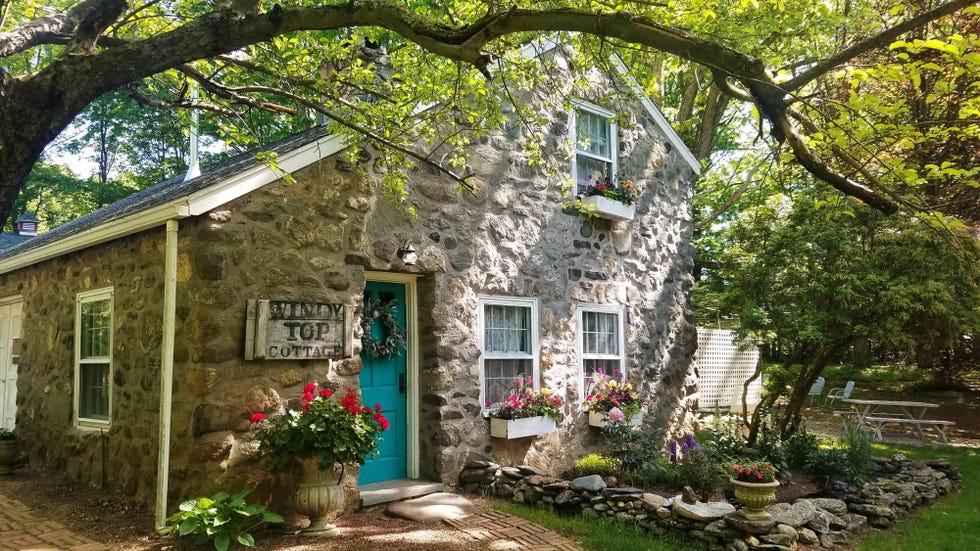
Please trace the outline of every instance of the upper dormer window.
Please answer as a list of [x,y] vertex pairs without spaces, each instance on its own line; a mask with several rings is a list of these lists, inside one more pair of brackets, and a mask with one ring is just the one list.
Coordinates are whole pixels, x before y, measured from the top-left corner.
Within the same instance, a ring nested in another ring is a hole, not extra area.
[[614,178],[617,168],[617,128],[612,119],[615,114],[600,107],[577,100],[574,107],[574,156],[572,168],[572,175],[576,185],[576,193],[582,193],[587,186],[600,178]]

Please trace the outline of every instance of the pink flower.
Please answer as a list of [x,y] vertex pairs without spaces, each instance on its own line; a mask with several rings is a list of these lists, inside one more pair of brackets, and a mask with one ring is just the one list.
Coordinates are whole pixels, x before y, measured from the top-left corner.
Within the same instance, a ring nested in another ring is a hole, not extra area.
[[625,420],[625,416],[622,410],[614,406],[608,413],[608,417],[609,421],[614,422],[620,422]]
[[254,424],[262,421],[265,420],[265,416],[262,412],[257,412],[252,414],[250,418],[250,423]]
[[317,384],[314,382],[310,382],[305,385],[304,389],[304,393],[311,393],[311,394],[316,390]]
[[331,390],[324,388],[319,391],[319,396],[326,398],[331,398],[332,394]]
[[384,410],[380,404],[375,404],[375,410],[380,413],[381,412]]
[[302,400],[305,402],[309,402],[314,400],[314,396],[312,392],[305,392],[303,395]]

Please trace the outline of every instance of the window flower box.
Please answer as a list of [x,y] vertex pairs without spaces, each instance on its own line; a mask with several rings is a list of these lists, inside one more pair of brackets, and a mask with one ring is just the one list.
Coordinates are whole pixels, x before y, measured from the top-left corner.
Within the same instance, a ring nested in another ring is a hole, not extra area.
[[[602,428],[608,423],[608,412],[590,411],[588,417],[588,422],[589,426]],[[643,413],[641,412],[635,414],[625,421],[630,426],[640,426],[643,421]]]
[[491,421],[490,432],[492,437],[508,439],[514,439],[547,434],[556,430],[556,420],[545,416],[536,416],[527,418],[515,419],[502,419],[491,417]]
[[594,214],[599,217],[615,221],[626,221],[634,219],[635,213],[635,205],[627,205],[621,202],[598,195],[581,197],[581,203],[595,208],[589,208],[584,212],[589,212]]

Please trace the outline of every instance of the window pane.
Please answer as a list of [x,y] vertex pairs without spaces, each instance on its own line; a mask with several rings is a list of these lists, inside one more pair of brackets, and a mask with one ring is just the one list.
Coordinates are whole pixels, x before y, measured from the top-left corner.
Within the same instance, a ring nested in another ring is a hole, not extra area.
[[584,192],[586,188],[598,178],[611,177],[611,162],[608,162],[580,155],[576,157],[576,187],[578,193]]
[[485,352],[506,353],[531,353],[531,346],[530,307],[497,305],[485,305],[484,321],[485,325]]
[[600,354],[619,355],[618,314],[614,313],[608,313],[586,311],[582,312],[583,325],[583,354]]
[[577,131],[576,150],[608,158],[610,157],[610,126],[605,117],[586,111],[578,110],[576,118],[577,122]]
[[81,324],[80,329],[80,359],[96,357],[110,357],[110,303],[109,299],[82,303],[80,307]]
[[484,362],[486,391],[486,400],[494,404],[501,402],[509,395],[512,385],[519,376],[532,374],[533,362],[529,359],[505,359],[495,360],[489,359]]
[[109,405],[109,363],[100,364],[80,364],[79,401],[79,418],[95,419],[108,421]]

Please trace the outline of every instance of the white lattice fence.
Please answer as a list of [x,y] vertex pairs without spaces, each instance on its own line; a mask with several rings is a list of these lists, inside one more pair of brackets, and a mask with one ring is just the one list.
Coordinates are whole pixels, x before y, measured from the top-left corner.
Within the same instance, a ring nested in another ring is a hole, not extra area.
[[[735,341],[735,333],[729,330],[698,328],[698,350],[694,358],[700,374],[699,385],[699,409],[704,410],[731,407],[741,409],[741,398],[744,382],[754,373],[760,350],[751,345],[745,346]],[[750,408],[760,401],[761,380],[757,379],[750,385],[747,395],[747,403]]]

